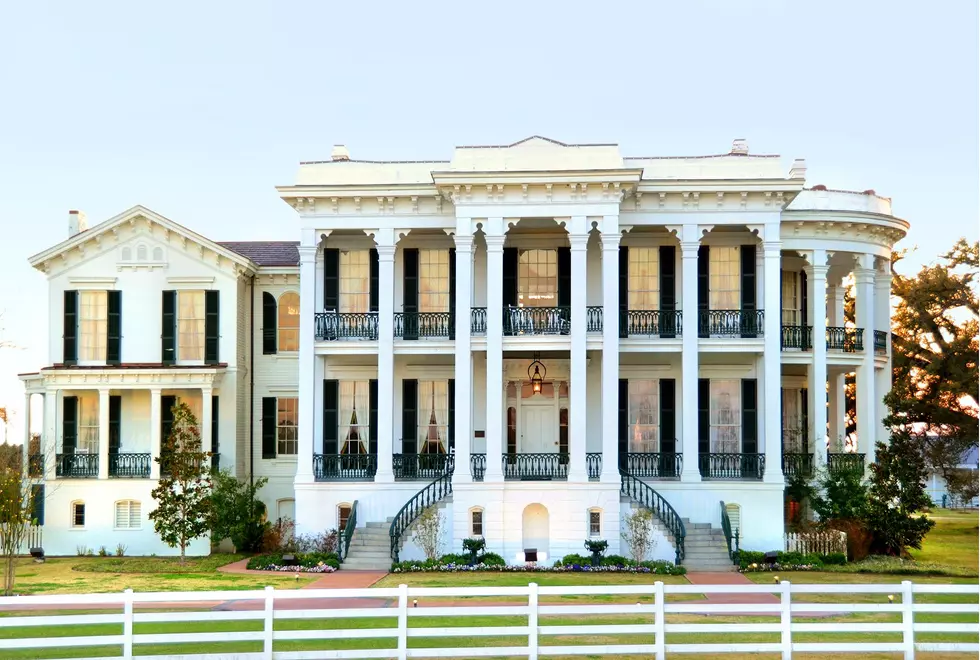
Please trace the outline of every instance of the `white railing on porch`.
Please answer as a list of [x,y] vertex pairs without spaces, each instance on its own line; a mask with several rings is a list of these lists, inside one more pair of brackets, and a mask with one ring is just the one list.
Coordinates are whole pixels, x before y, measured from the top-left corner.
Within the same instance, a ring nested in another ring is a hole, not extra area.
[[43,547],[42,541],[43,527],[35,525],[25,525],[26,531],[17,549],[16,554],[21,555],[28,555],[31,548]]
[[814,553],[821,554],[840,553],[847,554],[847,536],[845,532],[836,530],[819,531],[798,533],[788,533],[784,535],[784,552],[797,552],[805,554]]
[[[674,653],[779,653],[784,660],[794,653],[896,652],[913,659],[917,651],[978,653],[977,622],[916,622],[917,613],[971,614],[971,619],[980,613],[980,585],[916,584],[906,580],[899,585],[831,584],[796,585],[785,582],[769,585],[650,585],[541,587],[533,583],[522,587],[408,588],[312,590],[195,592],[33,596],[0,598],[0,610],[30,611],[30,616],[0,616],[0,657],[15,649],[33,649],[43,659],[45,649],[109,646],[113,657],[132,658],[136,647],[152,644],[208,644],[207,652],[152,656],[157,660],[293,660],[323,658],[521,657],[568,655],[649,655],[661,660]],[[276,626],[276,621],[389,618],[393,627],[286,630]],[[319,642],[370,638],[391,640],[387,649],[275,650],[276,642]],[[526,625],[455,627],[451,621],[440,627],[417,627],[409,624],[415,617],[437,618],[480,617],[483,622],[487,616],[526,617]],[[775,594],[779,601],[760,603],[667,602],[668,595]],[[29,633],[38,626],[85,626],[114,623],[122,633],[68,637]],[[649,618],[649,624],[551,625],[561,616],[629,615]],[[798,622],[795,618],[854,613],[890,613],[899,622]],[[136,633],[135,626],[148,623],[176,623],[210,621],[213,632]],[[772,617],[771,623],[743,622],[670,623],[668,617],[678,614]],[[557,605],[539,603],[542,596],[629,596],[628,603]],[[577,635],[629,636],[628,643],[551,645],[548,638]],[[509,646],[454,646],[450,640],[459,637],[516,637],[523,642]],[[668,643],[667,637],[676,633],[674,640],[692,634],[729,635],[724,643]],[[972,598],[972,602],[916,603],[915,595],[942,594]],[[215,601],[260,601],[261,608],[214,611]],[[94,610],[121,609],[120,613],[42,615],[37,608]],[[920,642],[917,633],[954,633],[970,641]],[[794,595],[839,594],[840,602],[794,602]],[[256,621],[255,630],[219,631],[224,621]],[[769,633],[775,642],[739,643],[740,633]],[[418,638],[447,638],[445,646],[424,649],[408,642]],[[440,606],[451,599],[483,597],[486,604]],[[841,641],[840,633],[876,633],[871,641]],[[255,651],[221,650],[225,642],[253,642]],[[364,607],[364,599],[347,608],[331,600],[376,598],[377,607]],[[796,641],[796,633],[828,633],[828,641]],[[847,602],[849,594],[877,594],[880,602]],[[177,606],[196,604],[199,611],[172,611]],[[526,603],[501,604],[500,599],[526,598]],[[880,641],[880,633],[889,633],[902,641]],[[167,609],[171,611],[147,611],[147,606]]]

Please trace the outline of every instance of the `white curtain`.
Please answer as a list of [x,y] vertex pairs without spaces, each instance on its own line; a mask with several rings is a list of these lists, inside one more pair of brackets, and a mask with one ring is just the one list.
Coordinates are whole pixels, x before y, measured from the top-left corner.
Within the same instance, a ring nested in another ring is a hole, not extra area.
[[802,451],[802,444],[801,429],[804,422],[800,417],[798,402],[799,389],[782,389],[782,425],[784,446],[787,452],[794,453]]
[[350,429],[350,423],[353,411],[354,401],[355,385],[355,381],[339,381],[339,441],[341,453],[348,453],[347,440]]
[[709,309],[714,310],[737,310],[740,306],[740,255],[738,247],[711,246],[709,253]]
[[369,423],[370,419],[370,394],[368,381],[357,381],[356,384],[354,401],[356,405],[358,432],[358,436],[361,447],[359,448],[360,453],[367,453],[369,442],[370,427]]
[[85,361],[104,361],[106,357],[107,311],[107,291],[81,291],[80,296],[80,308],[79,359]]
[[659,402],[658,389],[659,383],[655,380],[638,380],[630,379],[629,384],[628,414],[631,425],[630,434],[630,452],[653,453],[659,451],[658,432],[659,428],[658,411]]
[[448,381],[435,381],[433,385],[435,404],[435,416],[437,425],[439,442],[442,450],[445,451],[448,445]]
[[182,361],[199,361],[204,359],[205,311],[205,298],[204,291],[178,291],[178,359]]
[[98,407],[99,401],[96,396],[78,396],[78,425],[79,435],[76,449],[77,453],[86,453],[97,454],[99,438],[99,412]]
[[740,380],[710,380],[710,407],[709,411],[710,431],[710,453],[737,453],[741,452],[740,439],[741,412],[740,393]]

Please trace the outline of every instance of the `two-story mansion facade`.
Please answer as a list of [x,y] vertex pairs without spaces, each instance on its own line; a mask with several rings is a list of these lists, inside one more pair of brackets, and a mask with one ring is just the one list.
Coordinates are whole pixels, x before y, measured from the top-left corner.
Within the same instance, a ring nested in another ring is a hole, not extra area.
[[[909,225],[892,215],[890,201],[873,194],[807,188],[802,160],[785,172],[778,157],[750,155],[740,140],[727,155],[689,158],[623,158],[617,145],[567,145],[539,137],[506,146],[458,147],[448,162],[372,162],[351,160],[342,147],[326,162],[301,163],[296,183],[278,192],[299,213],[301,240],[297,243],[213,243],[145,209],[133,209],[32,258],[51,283],[51,362],[36,375],[24,376],[29,394],[43,394],[47,485],[45,541],[53,553],[71,553],[77,544],[114,544],[136,499],[143,519],[129,550],[165,553],[145,520],[168,405],[178,396],[192,403],[223,468],[272,479],[263,494],[271,517],[294,517],[300,533],[346,526],[385,530],[384,558],[364,556],[365,565],[416,554],[407,527],[423,505],[437,503],[449,524],[445,550],[474,535],[512,562],[531,549],[550,559],[581,550],[584,538],[604,538],[619,553],[621,519],[637,505],[658,513],[661,558],[675,558],[682,523],[690,536],[705,524],[720,528],[723,506],[739,530],[742,547],[764,550],[782,547],[785,479],[795,472],[870,462],[874,440],[885,439],[882,397],[890,386],[889,256]],[[857,433],[845,439],[844,376],[856,372]],[[152,462],[136,476],[118,473],[132,452]],[[854,282],[856,315],[845,319],[844,289]],[[685,564],[711,563],[693,548]],[[82,500],[84,525],[74,526]]]

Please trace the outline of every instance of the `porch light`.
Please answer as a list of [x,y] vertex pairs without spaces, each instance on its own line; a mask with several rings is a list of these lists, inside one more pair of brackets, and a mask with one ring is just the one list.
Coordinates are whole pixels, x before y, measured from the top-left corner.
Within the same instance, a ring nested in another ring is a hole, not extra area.
[[547,370],[539,358],[539,354],[535,352],[533,362],[528,366],[528,371],[533,393],[541,393],[542,389],[544,375],[546,375]]

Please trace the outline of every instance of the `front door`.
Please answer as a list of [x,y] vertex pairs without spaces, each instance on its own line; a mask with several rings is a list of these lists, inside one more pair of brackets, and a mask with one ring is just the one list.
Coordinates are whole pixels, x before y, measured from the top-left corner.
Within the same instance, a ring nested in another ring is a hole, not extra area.
[[522,414],[523,420],[521,453],[554,453],[558,452],[556,428],[554,417],[555,412],[553,406],[549,405],[526,405],[522,407]]

